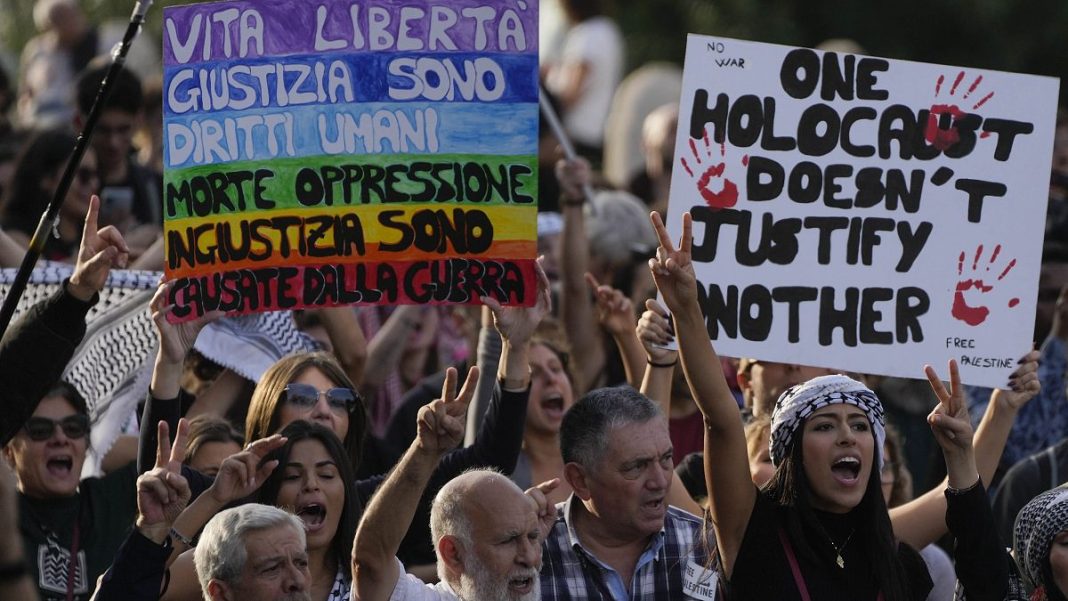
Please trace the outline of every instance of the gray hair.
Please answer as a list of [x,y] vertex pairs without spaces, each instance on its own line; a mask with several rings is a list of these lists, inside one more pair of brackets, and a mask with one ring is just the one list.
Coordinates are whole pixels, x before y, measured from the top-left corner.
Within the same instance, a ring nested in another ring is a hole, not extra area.
[[635,196],[627,192],[606,190],[597,192],[584,208],[587,213],[585,221],[587,237],[591,256],[601,259],[612,267],[618,268],[635,263],[635,254],[643,255],[656,247],[658,242],[649,220],[649,209]]
[[276,507],[253,503],[249,503],[225,510],[215,515],[204,528],[194,554],[195,567],[204,597],[209,599],[208,584],[212,579],[232,584],[239,578],[247,560],[245,541],[246,535],[250,532],[282,526],[289,526],[297,531],[302,545],[306,545],[306,537],[302,521],[294,515]]
[[593,468],[600,460],[608,444],[608,434],[614,428],[633,423],[643,423],[663,416],[659,406],[647,397],[630,386],[594,389],[580,399],[565,413],[560,430],[560,443],[562,457],[565,463],[577,463],[587,468]]

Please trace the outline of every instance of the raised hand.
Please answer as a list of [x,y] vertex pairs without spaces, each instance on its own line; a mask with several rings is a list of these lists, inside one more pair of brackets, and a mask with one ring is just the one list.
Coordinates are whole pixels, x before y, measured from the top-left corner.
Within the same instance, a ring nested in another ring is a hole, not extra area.
[[692,237],[692,218],[688,212],[683,214],[683,231],[678,250],[673,243],[658,212],[652,212],[650,216],[659,241],[656,257],[648,260],[656,285],[669,309],[673,313],[678,313],[689,302],[696,302],[696,278],[691,259]]
[[173,305],[168,302],[170,291],[173,286],[173,281],[168,282],[161,282],[150,304],[151,315],[159,337],[160,343],[159,354],[161,360],[174,364],[181,364],[184,360],[186,355],[193,346],[198,335],[205,325],[225,315],[223,311],[212,311],[198,318],[180,323],[172,323],[168,320],[168,316],[173,309]]
[[475,365],[469,369],[464,386],[456,393],[457,371],[453,366],[447,369],[441,397],[422,407],[418,412],[417,441],[420,450],[428,453],[443,454],[454,448],[463,441],[466,422],[466,411],[473,395],[478,378],[479,368]]
[[92,194],[84,223],[83,233],[74,270],[70,278],[68,291],[77,298],[87,301],[97,292],[103,289],[111,268],[124,268],[128,262],[130,250],[119,231],[113,225],[98,229],[98,221],[100,198]]
[[278,460],[263,461],[268,454],[284,445],[287,439],[278,433],[265,438],[257,440],[249,444],[246,449],[229,457],[223,461],[212,485],[206,493],[221,506],[249,496],[259,488],[278,465]]
[[565,204],[580,204],[586,200],[585,193],[585,188],[591,184],[592,172],[589,162],[585,158],[578,157],[572,160],[562,159],[558,160],[555,166],[555,175],[560,185],[561,191]]
[[600,284],[593,274],[586,272],[585,279],[595,297],[596,306],[599,323],[614,337],[628,332],[635,327],[635,319],[633,305],[630,299],[619,290],[608,285]]
[[158,425],[158,439],[156,463],[153,469],[141,475],[137,481],[137,500],[138,508],[137,527],[146,537],[160,544],[166,538],[171,526],[188,504],[191,495],[188,483],[181,473],[181,466],[185,456],[188,431],[188,423],[184,418],[179,421],[173,447],[170,441],[168,427],[166,421],[160,421]]
[[525,493],[532,501],[536,509],[541,533],[541,539],[544,540],[548,535],[557,519],[557,511],[555,506],[548,500],[550,495],[558,486],[560,482],[560,478],[555,478],[539,484],[526,490]]
[[648,360],[653,363],[662,364],[671,364],[677,359],[678,351],[664,347],[675,340],[674,333],[665,308],[656,299],[646,299],[646,309],[640,318],[636,327],[636,333],[646,352]]
[[503,306],[495,299],[489,296],[480,297],[483,304],[489,307],[492,312],[495,326],[504,340],[513,346],[519,346],[529,341],[544,317],[551,313],[552,306],[551,302],[550,283],[542,265],[545,257],[539,257],[535,264],[537,282],[536,303],[530,307],[523,307]]
[[1041,386],[1037,371],[1040,355],[1039,351],[1033,350],[1019,360],[1019,366],[1012,374],[1007,385],[1008,389],[998,388],[992,393],[991,402],[998,403],[1016,412],[1041,391]]
[[949,363],[950,383],[950,390],[947,391],[943,383],[932,366],[927,365],[923,368],[939,403],[929,415],[928,420],[936,439],[945,453],[962,452],[970,452],[973,432],[966,406],[966,400],[956,361],[951,359]]
[[956,361],[951,359],[949,363],[950,383],[950,391],[947,390],[935,371],[930,365],[925,366],[925,372],[939,403],[928,417],[933,433],[942,450],[946,464],[949,487],[956,489],[967,489],[980,480],[973,445],[973,430],[967,410],[964,393]]

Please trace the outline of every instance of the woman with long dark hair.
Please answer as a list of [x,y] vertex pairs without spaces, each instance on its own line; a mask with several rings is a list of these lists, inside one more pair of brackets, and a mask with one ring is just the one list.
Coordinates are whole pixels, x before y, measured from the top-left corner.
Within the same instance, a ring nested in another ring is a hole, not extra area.
[[[834,599],[896,601],[925,599],[932,583],[921,558],[913,549],[896,541],[879,480],[885,434],[883,408],[875,394],[861,383],[842,375],[821,376],[786,390],[777,401],[772,416],[770,444],[775,473],[762,490],[751,482],[745,439],[737,405],[719,368],[719,359],[709,343],[697,297],[697,284],[691,260],[692,226],[689,214],[684,215],[681,247],[676,249],[657,213],[652,217],[660,242],[656,258],[649,260],[657,286],[673,315],[683,369],[705,421],[705,467],[710,509],[727,599]],[[951,390],[947,391],[929,365],[925,371],[940,402],[928,419],[948,465],[947,522],[959,539],[958,558],[962,583],[973,598],[999,598],[1005,587],[1004,573],[986,561],[999,562],[999,546],[993,528],[959,528],[964,520],[981,522],[990,516],[972,447],[972,432],[955,363],[950,362]],[[985,566],[994,579],[973,578],[976,566]]]
[[[499,393],[495,395],[474,445],[450,452],[441,461],[420,507],[425,519],[415,520],[403,547],[403,560],[417,564],[433,564],[433,546],[429,538],[429,511],[434,491],[453,477],[472,467],[489,465],[506,472],[512,471],[519,452],[530,381],[530,371],[527,354],[531,338],[537,325],[550,309],[548,281],[539,263],[536,268],[538,276],[537,303],[532,307],[503,307],[491,299],[484,299],[493,311],[494,321],[504,340],[504,348],[498,371]],[[245,434],[247,442],[268,437],[293,422],[301,419],[321,424],[334,432],[346,449],[352,465],[357,470],[368,426],[367,413],[355,386],[335,358],[325,353],[299,353],[280,359],[261,376],[249,406]],[[154,429],[143,426],[163,420],[176,425],[184,403],[179,385],[185,355],[191,348],[201,328],[214,314],[180,324],[171,324],[166,318],[173,307],[166,302],[170,284],[162,284],[150,306],[160,337],[160,349],[153,372],[150,397],[142,423],[140,466],[151,466],[151,457],[144,451],[156,445]],[[382,474],[354,482],[351,493],[364,503],[386,477]],[[210,481],[200,474],[187,474],[194,497],[210,486]],[[193,526],[189,536],[207,522],[206,518]]]
[[[280,507],[294,514],[304,522],[310,579],[307,588],[313,601],[341,601],[347,599],[352,579],[350,561],[352,544],[362,508],[355,492],[356,478],[346,450],[333,431],[322,425],[298,419],[286,425],[277,436],[258,442],[256,446],[279,446],[261,458],[255,453],[243,452],[225,459],[211,489],[195,501],[174,523],[174,532],[190,532],[200,529],[206,521],[226,504],[248,501]],[[201,591],[193,563],[193,552],[186,552],[171,565],[169,578],[159,598],[165,601],[197,600],[201,598]],[[255,480],[241,477],[254,468],[270,475]]]

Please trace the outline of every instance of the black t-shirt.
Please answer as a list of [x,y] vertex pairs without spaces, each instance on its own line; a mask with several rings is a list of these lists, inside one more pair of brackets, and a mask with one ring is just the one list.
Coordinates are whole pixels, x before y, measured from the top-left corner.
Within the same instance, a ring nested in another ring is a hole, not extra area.
[[[42,601],[66,600],[71,566],[75,568],[72,582],[75,600],[88,600],[95,587],[97,579],[107,569],[128,533],[136,515],[136,465],[133,463],[102,478],[90,478],[82,481],[78,493],[70,497],[42,500],[19,495],[19,521],[27,560]],[[75,529],[78,535],[77,550],[72,557]]]
[[[726,599],[733,601],[771,599],[782,601],[801,600],[802,596],[795,581],[781,536],[787,532],[787,521],[796,510],[781,506],[758,491],[756,502],[726,590]],[[810,546],[818,557],[814,558],[799,551],[795,541],[792,546],[811,601],[874,601],[878,595],[871,561],[859,541],[851,538],[856,535],[850,514],[839,516],[819,513],[818,517],[826,532],[805,529]],[[907,576],[910,598],[919,601],[924,600],[933,585],[923,560],[915,550],[903,543],[898,545],[898,555]],[[834,539],[841,550],[845,568],[835,566],[836,552],[829,539]]]

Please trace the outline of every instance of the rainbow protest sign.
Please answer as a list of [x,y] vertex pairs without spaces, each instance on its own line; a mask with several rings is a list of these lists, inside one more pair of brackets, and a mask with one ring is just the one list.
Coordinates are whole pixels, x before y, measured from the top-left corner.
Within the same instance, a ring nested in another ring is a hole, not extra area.
[[521,1],[339,0],[240,1],[170,7],[164,13],[165,223],[167,277],[177,280],[171,294],[176,319],[189,319],[215,309],[238,313],[344,304],[473,303],[486,294],[506,304],[532,304],[535,298],[537,99],[537,3]]

